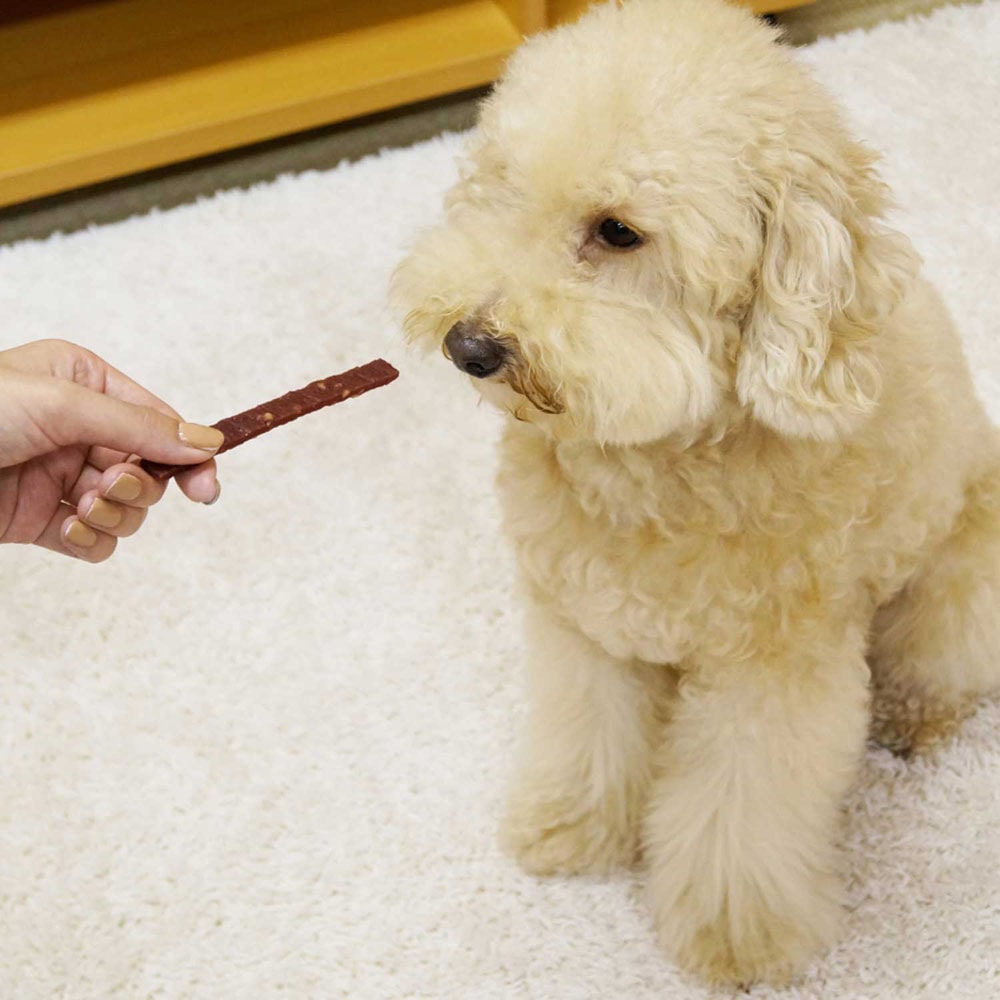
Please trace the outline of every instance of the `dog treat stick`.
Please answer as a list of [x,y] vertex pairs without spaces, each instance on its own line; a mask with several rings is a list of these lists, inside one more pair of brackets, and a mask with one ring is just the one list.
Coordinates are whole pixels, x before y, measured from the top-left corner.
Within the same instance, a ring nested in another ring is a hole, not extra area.
[[[336,404],[392,382],[398,377],[398,371],[386,361],[378,359],[357,368],[319,380],[233,416],[225,418],[211,425],[224,433],[224,442],[215,454],[219,455],[274,428],[325,407]],[[140,464],[145,471],[158,480],[166,479],[191,466],[166,464],[143,460]]]

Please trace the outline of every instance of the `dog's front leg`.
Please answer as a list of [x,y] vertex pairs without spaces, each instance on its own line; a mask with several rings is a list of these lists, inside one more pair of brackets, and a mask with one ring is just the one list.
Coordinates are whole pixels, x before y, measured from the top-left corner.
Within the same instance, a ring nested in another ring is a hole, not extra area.
[[529,712],[500,842],[530,872],[541,874],[607,871],[634,862],[639,840],[639,829],[649,785],[653,752],[662,730],[662,717],[674,684],[671,670],[617,660],[570,626],[563,624],[548,608],[537,603],[527,609]]
[[836,937],[841,915],[837,846],[843,798],[855,778],[864,750],[868,720],[868,675],[860,633],[849,638],[817,643],[815,635],[795,655],[729,664],[696,664],[681,681],[667,736],[657,758],[657,776],[644,826],[644,850],[649,866],[649,890],[661,941],[683,967],[712,981],[747,984],[757,981],[782,982],[802,970],[812,956]]

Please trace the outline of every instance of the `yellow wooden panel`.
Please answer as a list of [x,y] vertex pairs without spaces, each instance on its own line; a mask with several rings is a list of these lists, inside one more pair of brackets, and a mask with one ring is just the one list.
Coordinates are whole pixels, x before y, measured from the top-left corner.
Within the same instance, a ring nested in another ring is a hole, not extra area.
[[[0,30],[0,204],[8,204],[56,191],[488,82],[521,38],[500,4],[486,0],[447,3],[413,0],[374,4],[344,2],[317,6],[312,0],[239,0],[127,0]],[[149,19],[140,31],[138,14]],[[194,9],[207,13],[200,21]]]
[[[64,77],[67,69],[112,60],[117,64],[129,53],[154,59],[146,68],[146,76],[155,68],[194,64],[203,59],[206,44],[211,43],[209,53],[214,59],[229,54],[251,55],[260,49],[274,48],[323,35],[349,33],[360,28],[404,22],[409,18],[464,5],[464,0],[222,0],[105,0],[61,15],[24,20],[4,27],[0,33],[0,96],[6,91],[6,85],[21,78],[35,79],[52,73]],[[506,0],[506,6],[517,8],[527,5],[528,0]]]
[[510,20],[520,29],[523,34],[529,34],[542,30],[547,24],[547,0],[500,0]]

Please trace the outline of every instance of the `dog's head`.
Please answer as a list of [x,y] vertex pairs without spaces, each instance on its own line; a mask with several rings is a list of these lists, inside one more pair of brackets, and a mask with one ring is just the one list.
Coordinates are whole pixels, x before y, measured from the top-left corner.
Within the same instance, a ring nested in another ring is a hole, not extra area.
[[785,434],[829,439],[850,431],[875,407],[881,388],[876,336],[916,266],[907,244],[878,221],[886,207],[886,192],[872,170],[873,156],[849,138],[833,105],[765,26],[746,12],[712,0],[634,0],[599,8],[575,25],[530,40],[514,55],[504,78],[484,105],[462,178],[449,195],[445,223],[425,233],[395,275],[393,293],[410,338],[444,351],[490,400],[558,437],[627,445],[675,434],[698,434],[711,424],[749,416]]

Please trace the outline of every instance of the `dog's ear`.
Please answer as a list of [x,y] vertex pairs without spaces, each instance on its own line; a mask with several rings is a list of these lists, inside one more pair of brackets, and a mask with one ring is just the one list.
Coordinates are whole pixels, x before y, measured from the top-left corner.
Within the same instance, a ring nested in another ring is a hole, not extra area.
[[846,145],[839,156],[798,155],[793,163],[763,173],[781,180],[763,184],[760,192],[763,242],[753,295],[742,332],[736,382],[738,397],[761,422],[785,434],[829,440],[850,432],[874,409],[880,396],[882,379],[874,341],[916,269],[916,259],[907,242],[878,222],[887,204],[886,190],[874,174],[872,155],[855,144]]

